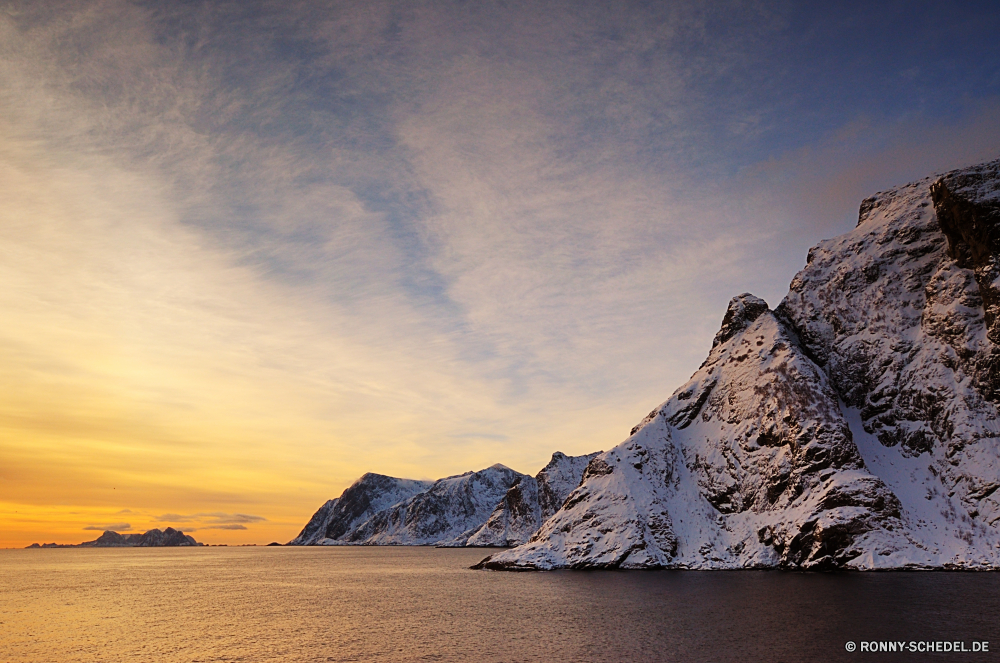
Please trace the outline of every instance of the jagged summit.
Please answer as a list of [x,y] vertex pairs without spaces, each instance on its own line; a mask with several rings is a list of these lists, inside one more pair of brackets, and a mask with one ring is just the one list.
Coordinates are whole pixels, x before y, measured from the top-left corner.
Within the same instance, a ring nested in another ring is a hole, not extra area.
[[529,543],[489,558],[486,568],[714,568],[788,566],[833,567],[858,554],[854,540],[875,529],[898,526],[899,505],[881,481],[869,474],[851,441],[849,427],[839,413],[836,395],[818,367],[803,353],[792,331],[756,297],[747,308],[736,298],[724,325],[743,328],[717,344],[694,377],[641,423],[627,441],[591,460],[579,486]]
[[429,488],[433,482],[397,478],[369,472],[365,474],[343,492],[339,498],[329,500],[316,512],[297,537],[290,541],[289,545],[335,544],[379,512],[393,505]]
[[597,453],[574,457],[555,451],[550,461],[535,477],[525,476],[511,487],[496,506],[485,523],[468,540],[465,545],[487,547],[505,547],[523,544],[538,530],[540,526],[560,508],[571,491],[579,485],[583,473],[589,462]]
[[720,329],[713,341],[713,348],[731,338],[736,334],[745,330],[748,325],[754,321],[762,314],[770,310],[765,301],[749,293],[743,293],[730,301]]

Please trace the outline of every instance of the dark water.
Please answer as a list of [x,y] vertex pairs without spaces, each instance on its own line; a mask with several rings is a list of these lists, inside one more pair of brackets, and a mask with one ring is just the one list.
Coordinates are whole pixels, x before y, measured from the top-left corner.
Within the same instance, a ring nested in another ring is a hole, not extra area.
[[[207,548],[0,551],[0,661],[188,661],[471,661],[475,662],[726,661],[1000,660],[1000,573],[793,574],[776,572],[594,572],[504,573],[467,570],[484,551],[416,548]],[[988,641],[992,652],[981,654],[847,653],[848,641],[951,641]]]

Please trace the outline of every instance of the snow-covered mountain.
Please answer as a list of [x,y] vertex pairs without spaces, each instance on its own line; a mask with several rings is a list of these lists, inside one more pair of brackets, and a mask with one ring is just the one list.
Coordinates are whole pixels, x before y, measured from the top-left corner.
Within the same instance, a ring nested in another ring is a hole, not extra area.
[[469,537],[485,523],[496,505],[514,484],[527,477],[499,463],[483,470],[445,478],[434,482],[399,479],[370,473],[363,476],[336,499],[328,501],[316,513],[302,531],[289,545],[424,545],[463,546]]
[[467,540],[489,517],[494,507],[513,485],[526,476],[498,463],[483,470],[441,479],[435,482],[429,489],[378,513],[343,537],[344,542],[383,545],[423,545],[464,546]]
[[732,299],[708,359],[688,382],[644,419],[624,442],[590,460],[579,486],[526,544],[488,556],[479,566],[494,569],[608,568],[996,568],[1000,563],[1000,282],[1000,160],[900,187],[864,200],[855,230],[814,247],[777,310],[748,293]]
[[287,545],[308,545],[336,543],[355,528],[384,509],[426,490],[431,487],[433,482],[396,478],[373,473],[366,473],[343,492],[339,498],[329,500],[315,513],[297,537]]
[[541,525],[559,509],[567,497],[579,484],[585,469],[597,452],[583,456],[568,456],[560,452],[555,452],[550,461],[535,477],[526,476],[511,487],[496,506],[485,524],[476,531],[467,541],[467,546],[500,547],[519,545],[525,542],[538,530]]

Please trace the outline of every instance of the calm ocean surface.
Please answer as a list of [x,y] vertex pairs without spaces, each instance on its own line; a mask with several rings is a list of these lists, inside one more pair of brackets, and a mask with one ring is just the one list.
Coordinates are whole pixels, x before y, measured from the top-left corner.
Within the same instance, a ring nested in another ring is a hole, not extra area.
[[[774,572],[593,572],[505,573],[467,570],[488,551],[418,548],[256,548],[0,550],[0,662],[125,661],[292,661],[459,661],[490,662],[717,661],[1000,660],[1000,573],[797,574]],[[847,640],[954,641],[989,641],[991,653],[919,655],[844,651]]]

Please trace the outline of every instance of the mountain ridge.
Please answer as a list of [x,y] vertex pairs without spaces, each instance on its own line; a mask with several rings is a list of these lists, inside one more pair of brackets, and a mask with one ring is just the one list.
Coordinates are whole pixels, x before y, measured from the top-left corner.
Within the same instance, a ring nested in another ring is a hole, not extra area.
[[782,302],[772,312],[764,301],[745,293],[731,301],[708,358],[688,383],[635,427],[627,440],[594,459],[561,510],[524,545],[489,556],[476,567],[496,569],[605,568],[799,568],[803,569],[998,568],[1000,543],[1000,425],[997,410],[1000,367],[997,332],[1000,283],[1000,160],[897,187],[864,200],[856,229],[813,247]]
[[499,570],[543,570],[563,568],[829,569],[1000,569],[1000,159],[893,188],[863,200],[855,229],[814,246],[776,308],[747,292],[731,299],[707,358],[691,378],[633,428],[626,440],[606,451],[572,458],[558,452],[535,478],[498,466],[443,479],[391,504],[386,496],[377,512],[364,511],[333,539],[314,536],[330,528],[342,496],[323,505],[297,539],[330,545],[424,545],[506,547],[473,567]]

